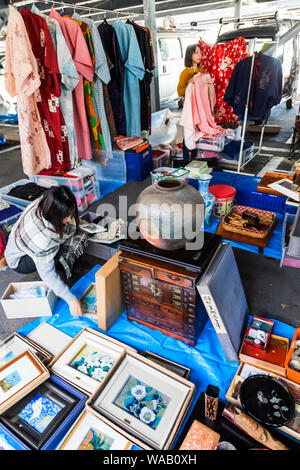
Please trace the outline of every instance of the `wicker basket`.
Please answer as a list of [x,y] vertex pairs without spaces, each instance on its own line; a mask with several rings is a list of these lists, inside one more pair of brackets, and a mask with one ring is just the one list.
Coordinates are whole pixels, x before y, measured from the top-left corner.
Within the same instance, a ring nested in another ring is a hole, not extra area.
[[[225,230],[256,238],[264,238],[268,235],[274,224],[276,220],[276,213],[272,212],[250,207],[237,205],[233,207],[229,213],[222,219],[222,226]],[[245,228],[236,226],[229,222],[229,217],[234,214],[238,214],[241,215],[245,210],[248,214],[252,214],[259,217],[259,222],[268,226],[265,230],[259,230],[254,227],[249,227]]]

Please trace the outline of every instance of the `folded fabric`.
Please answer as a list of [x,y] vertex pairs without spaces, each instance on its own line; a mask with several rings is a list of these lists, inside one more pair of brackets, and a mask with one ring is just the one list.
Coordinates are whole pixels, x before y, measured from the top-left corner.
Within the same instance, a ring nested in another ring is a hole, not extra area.
[[132,148],[142,144],[144,141],[144,139],[137,136],[126,137],[120,136],[118,136],[114,138],[116,144],[119,148],[120,150],[125,151]]
[[19,185],[13,188],[8,194],[10,196],[25,200],[33,201],[39,197],[46,191],[50,188],[48,188],[40,186],[33,182],[28,183],[23,185]]
[[45,286],[41,285],[39,286],[34,286],[20,290],[15,292],[8,297],[11,299],[34,298],[42,298],[47,296],[49,289]]
[[0,210],[0,221],[2,221],[14,216],[22,212],[22,209],[19,208],[13,205],[10,205],[8,208]]

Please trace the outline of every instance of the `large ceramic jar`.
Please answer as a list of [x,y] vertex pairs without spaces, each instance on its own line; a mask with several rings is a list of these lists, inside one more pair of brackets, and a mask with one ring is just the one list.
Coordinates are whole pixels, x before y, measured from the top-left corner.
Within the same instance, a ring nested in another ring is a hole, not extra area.
[[200,231],[204,218],[204,202],[200,193],[194,188],[181,180],[172,178],[174,179],[163,179],[146,188],[139,196],[136,204],[136,216],[139,229],[142,235],[148,242],[157,247],[164,250],[175,250],[183,248],[186,244],[192,241]]

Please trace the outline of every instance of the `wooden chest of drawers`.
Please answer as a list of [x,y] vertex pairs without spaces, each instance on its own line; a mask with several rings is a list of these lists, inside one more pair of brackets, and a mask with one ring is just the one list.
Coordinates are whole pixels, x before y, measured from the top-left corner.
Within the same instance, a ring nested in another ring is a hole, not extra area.
[[127,318],[132,321],[136,321],[151,328],[156,329],[194,346],[197,338],[207,318],[206,313],[196,289],[196,284],[199,277],[199,273],[188,270],[173,263],[157,260],[141,255],[121,251],[119,264],[123,297],[127,310]]

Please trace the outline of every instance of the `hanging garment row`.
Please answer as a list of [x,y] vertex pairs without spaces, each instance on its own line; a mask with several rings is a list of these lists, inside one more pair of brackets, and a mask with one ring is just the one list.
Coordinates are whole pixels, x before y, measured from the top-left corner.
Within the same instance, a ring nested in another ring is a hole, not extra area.
[[62,15],[52,8],[48,17],[33,4],[31,11],[23,8],[20,13],[10,4],[7,30],[5,72],[5,88],[12,97],[17,96],[21,150],[24,173],[29,176],[39,174],[53,174],[58,171],[67,171],[77,166],[80,159],[94,160],[106,164],[107,159],[111,158],[113,145],[118,137],[140,137],[143,130],[151,134],[151,108],[150,85],[153,71],[155,66],[150,31],[130,21],[124,23],[117,18],[111,26],[105,21],[97,27],[93,20],[81,16],[74,12],[72,16]]

